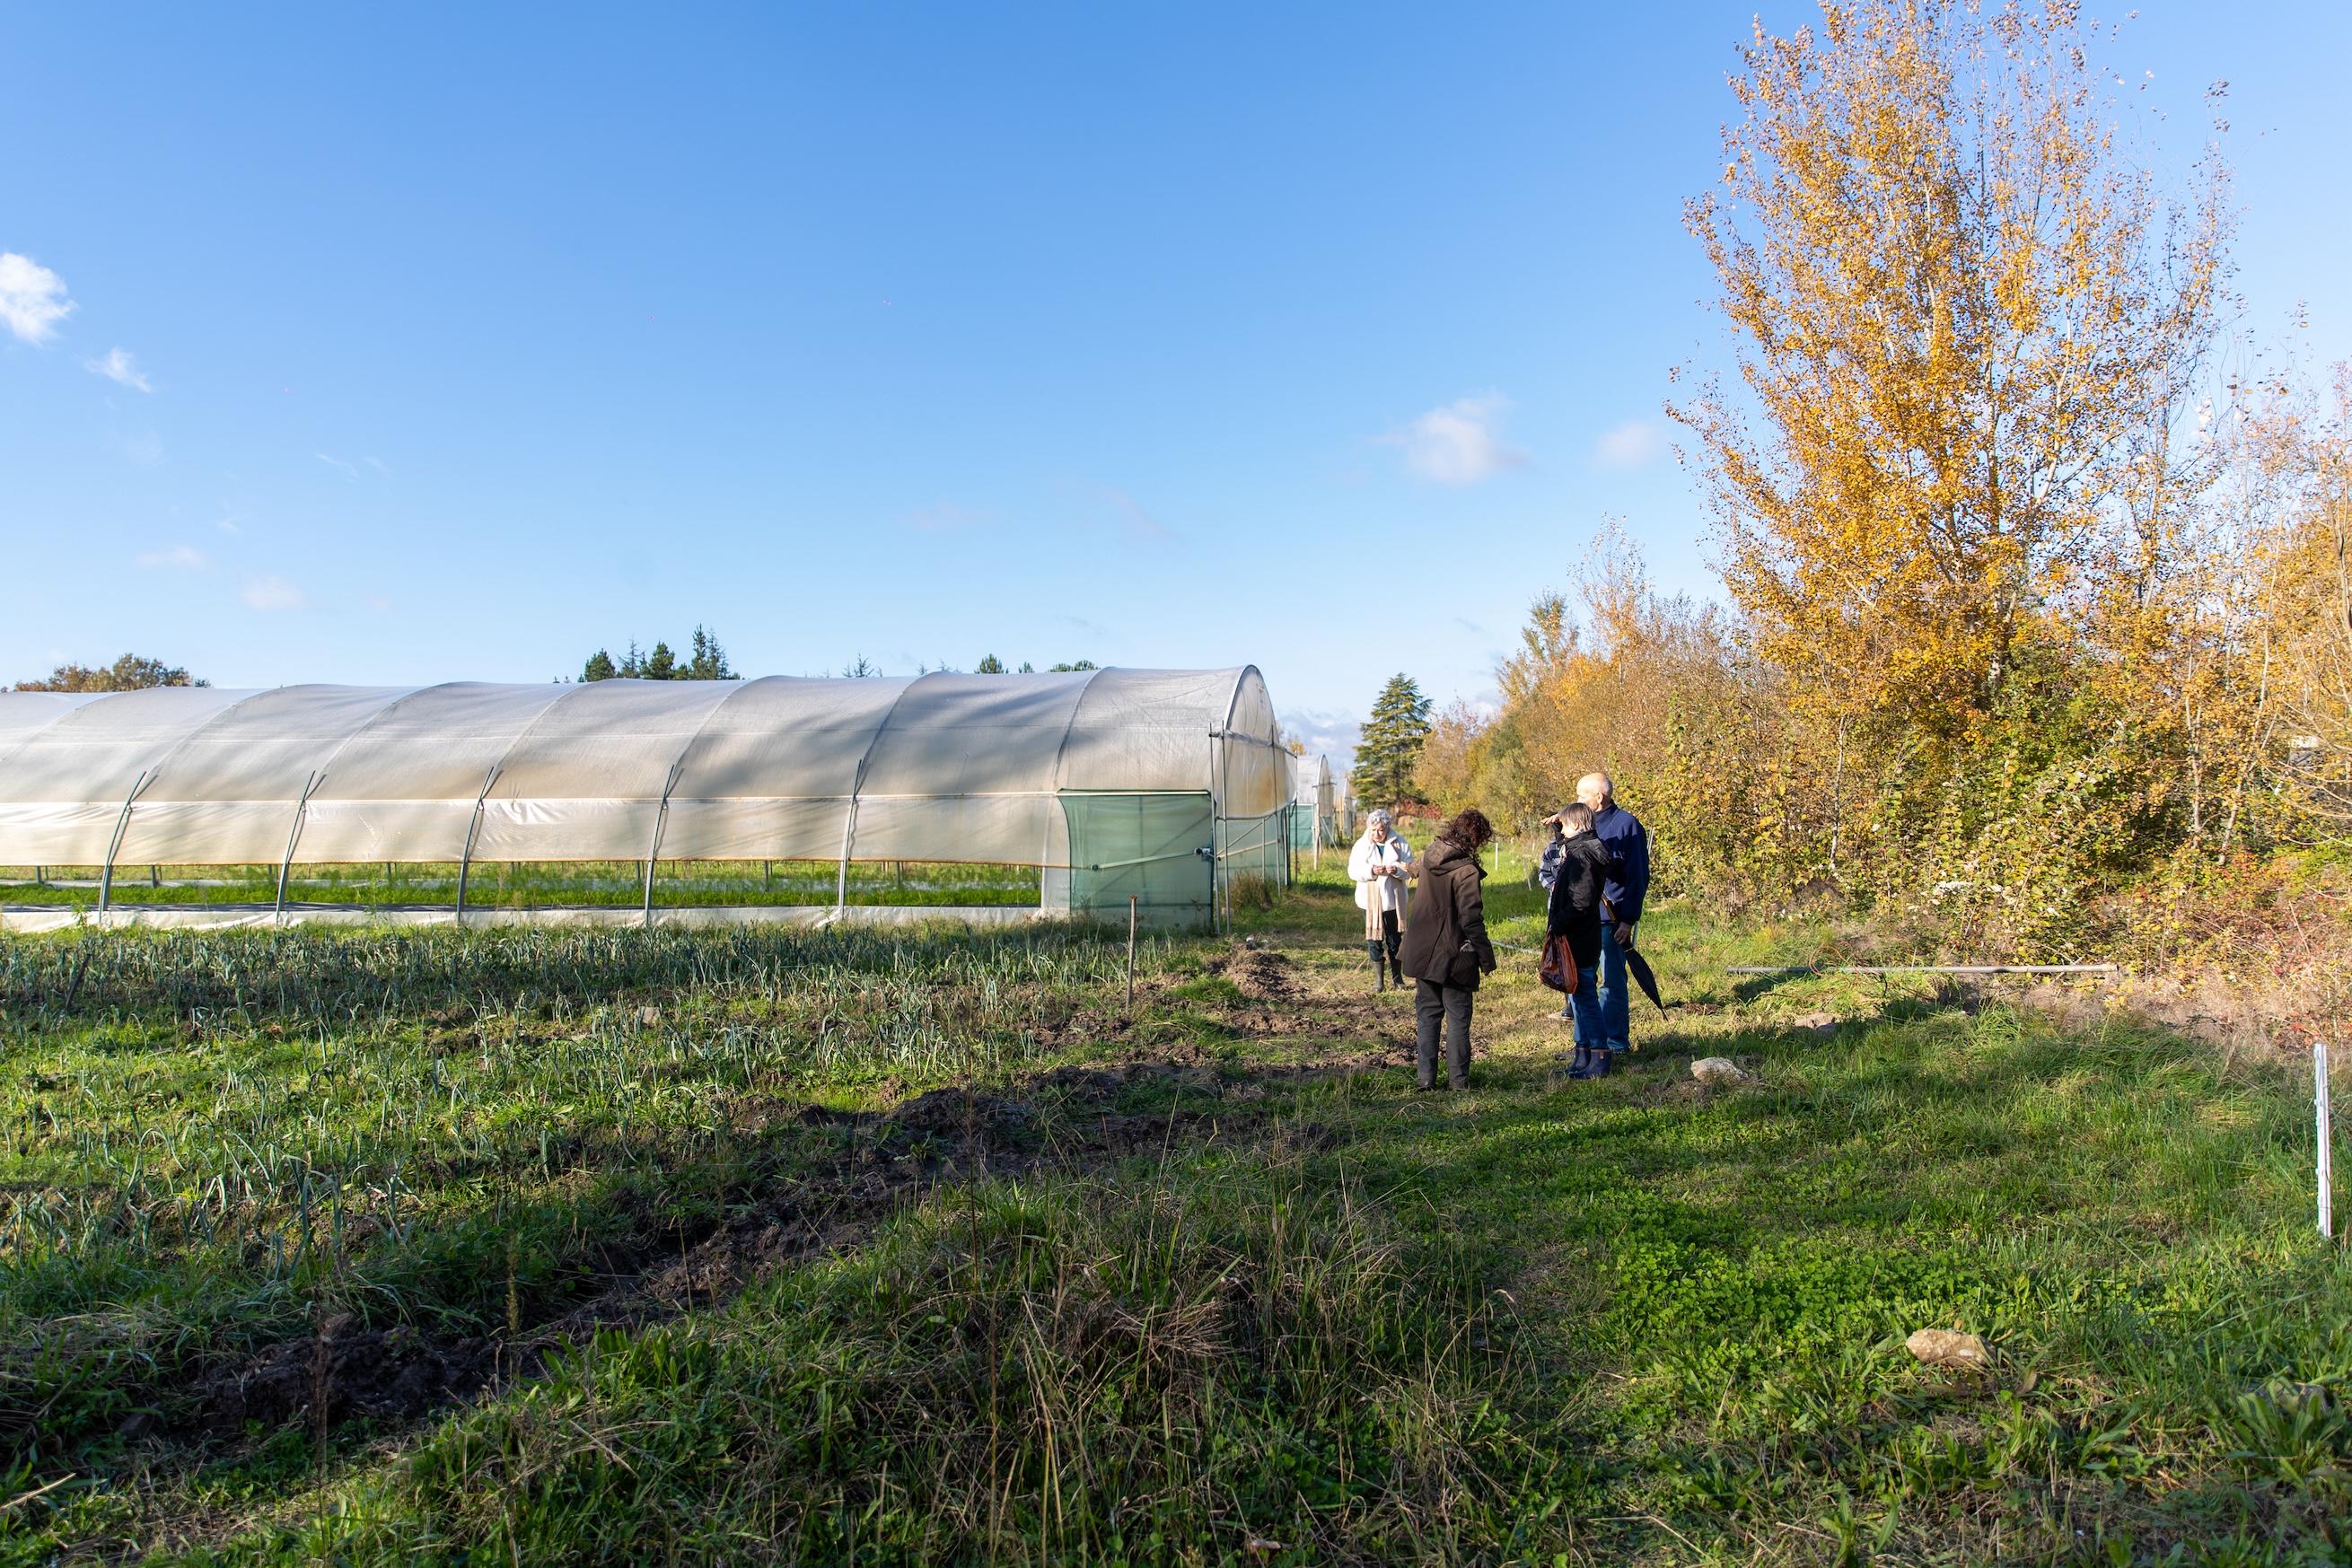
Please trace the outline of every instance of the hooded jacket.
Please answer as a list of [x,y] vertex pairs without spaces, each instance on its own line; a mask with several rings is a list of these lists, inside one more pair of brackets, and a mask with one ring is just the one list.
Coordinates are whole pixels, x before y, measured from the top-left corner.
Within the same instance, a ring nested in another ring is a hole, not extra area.
[[1580,969],[1591,970],[1598,964],[1601,947],[1604,893],[1617,868],[1617,862],[1596,835],[1587,831],[1572,839],[1555,841],[1556,859],[1548,907],[1547,935],[1565,935]]
[[1413,889],[1401,960],[1407,975],[1443,985],[1475,990],[1482,974],[1494,972],[1496,960],[1484,924],[1482,882],[1486,873],[1475,856],[1441,837],[1423,857],[1419,882]]

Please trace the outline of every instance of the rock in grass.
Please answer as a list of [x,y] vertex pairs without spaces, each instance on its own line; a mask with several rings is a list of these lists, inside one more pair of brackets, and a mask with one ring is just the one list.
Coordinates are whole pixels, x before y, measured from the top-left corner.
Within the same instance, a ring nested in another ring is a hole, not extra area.
[[1834,1014],[1825,1011],[1816,1011],[1799,1015],[1792,1020],[1795,1027],[1824,1034],[1833,1032],[1838,1025],[1838,1020]]
[[641,1026],[649,1029],[659,1028],[662,1022],[662,1012],[656,1006],[646,1005],[640,1008],[638,1016]]
[[1922,1364],[1963,1372],[1986,1373],[1991,1369],[1991,1356],[1982,1339],[1973,1334],[1937,1329],[1923,1329],[1911,1334],[1905,1346]]
[[1706,1084],[1734,1084],[1752,1082],[1754,1079],[1727,1058],[1711,1057],[1694,1061],[1690,1070],[1693,1077]]

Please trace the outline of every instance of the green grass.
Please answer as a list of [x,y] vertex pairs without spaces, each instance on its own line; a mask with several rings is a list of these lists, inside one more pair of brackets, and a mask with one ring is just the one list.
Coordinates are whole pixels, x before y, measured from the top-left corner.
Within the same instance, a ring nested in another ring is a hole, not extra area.
[[[1371,995],[1354,908],[1327,884],[1242,916],[1286,958],[1272,984],[1222,941],[1160,938],[1145,950],[1135,1017],[1122,1017],[1123,942],[1075,932],[176,934],[12,940],[1,963],[0,1176],[8,1202],[0,1313],[11,1497],[72,1478],[0,1513],[0,1561],[152,1554],[241,1562],[609,1562],[2343,1563],[2352,1496],[2352,1276],[2311,1228],[2309,1088],[2292,1061],[2200,1047],[2114,1017],[2086,1031],[1977,994],[1836,977],[1728,977],[1727,963],[1812,961],[1835,950],[1819,927],[1732,929],[1664,909],[1643,929],[1677,1013],[1640,1019],[1632,1066],[1596,1085],[1553,1076],[1564,1036],[1518,954],[1481,997],[1473,1092],[1418,1096],[1402,1066],[1361,1066],[1408,1036],[1407,998]],[[555,1344],[536,1375],[419,1420],[205,1431],[189,1390],[331,1311],[429,1334]],[[877,1110],[953,1083],[1020,1106],[992,1163],[798,1107]],[[548,1337],[616,1272],[654,1270],[668,1257],[688,1293],[649,1320]],[[693,1287],[714,1245],[796,1215],[824,1239]],[[1917,1367],[1901,1341],[1930,1325],[1985,1335],[1999,1364],[1981,1381]],[[1491,880],[1498,936],[1529,946],[1535,895]],[[1689,1079],[1694,1055],[1733,1055],[1761,1082],[1717,1092]],[[1102,1092],[1053,1069],[1167,1061]]]

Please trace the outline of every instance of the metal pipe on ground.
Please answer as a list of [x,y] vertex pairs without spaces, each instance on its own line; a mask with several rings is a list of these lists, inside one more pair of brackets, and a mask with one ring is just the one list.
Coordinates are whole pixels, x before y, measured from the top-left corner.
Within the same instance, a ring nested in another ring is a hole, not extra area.
[[1724,973],[1751,975],[1801,974],[1890,974],[1931,973],[1966,975],[2117,973],[2120,967],[2113,964],[2085,964],[2082,965],[1940,965],[1820,967],[1809,966],[1756,966],[1727,967]]

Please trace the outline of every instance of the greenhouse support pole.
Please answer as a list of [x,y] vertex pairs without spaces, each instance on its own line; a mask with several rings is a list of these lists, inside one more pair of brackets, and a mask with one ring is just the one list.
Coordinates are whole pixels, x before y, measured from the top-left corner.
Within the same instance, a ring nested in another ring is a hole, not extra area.
[[[853,846],[857,801],[855,784],[845,814],[843,839],[837,868],[836,896],[836,917],[845,912],[845,888],[846,872]],[[860,781],[863,770],[861,766]]]
[[1133,1004],[1133,988],[1139,909],[1138,895],[1130,894],[1130,917],[1127,950],[1126,982],[1126,1011],[1131,1015]]
[[650,930],[654,922],[653,894],[655,869],[666,824],[667,813],[671,794],[686,763],[682,756],[673,766],[667,779],[659,803],[646,858],[643,918],[645,927]]
[[135,800],[152,781],[155,770],[142,770],[127,795],[119,814],[101,870],[101,883],[98,914],[102,918],[109,906],[113,864],[127,830],[127,825]]
[[493,764],[487,771],[473,808],[461,852],[460,869],[457,894],[456,922],[462,926],[464,916],[471,853],[476,841],[487,796],[502,770],[501,764]]
[[846,806],[836,885],[836,919],[845,911],[846,872],[853,850],[855,827],[863,783],[877,747],[908,693],[921,684],[923,677],[919,677],[898,694],[877,725],[860,758]]
[[1227,705],[1224,725],[1212,733],[1216,740],[1216,815],[1209,825],[1209,841],[1216,845],[1216,857],[1209,864],[1209,908],[1216,916],[1217,931],[1233,931],[1233,868],[1224,862],[1233,852],[1233,830],[1225,827],[1225,810],[1233,802],[1233,739],[1224,732],[1233,727],[1233,706]]
[[323,781],[324,774],[314,770],[309,774],[299,797],[278,877],[272,923],[274,927],[281,924],[291,862],[306,817],[308,800]]

